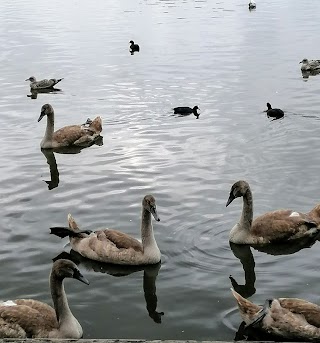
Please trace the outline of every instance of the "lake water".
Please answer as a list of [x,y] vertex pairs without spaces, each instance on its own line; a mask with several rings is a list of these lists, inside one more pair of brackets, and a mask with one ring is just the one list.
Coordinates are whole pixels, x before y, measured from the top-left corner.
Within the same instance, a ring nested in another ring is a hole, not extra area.
[[[242,201],[238,199],[225,208],[231,185],[239,179],[247,179],[253,191],[255,216],[277,208],[289,208],[306,213],[320,200],[319,155],[320,75],[302,78],[299,62],[304,58],[320,58],[318,42],[320,1],[265,0],[257,3],[256,11],[248,12],[247,0],[195,1],[188,0],[54,1],[1,0],[0,5],[1,80],[0,115],[1,152],[0,157],[0,181],[1,197],[0,298],[32,297],[51,303],[48,281],[52,258],[68,249],[67,242],[49,234],[49,226],[66,225],[69,211],[83,228],[94,229],[112,227],[139,237],[141,202],[144,195],[150,193],[155,196],[161,222],[154,223],[156,239],[162,254],[162,264],[119,277],[108,275],[127,272],[87,262],[80,263],[80,268],[91,283],[89,287],[70,279],[65,282],[71,310],[82,325],[85,338],[118,338],[232,340],[241,322],[230,289],[229,274],[240,284],[239,288],[256,303],[263,303],[267,296],[293,296],[320,303],[319,281],[320,243],[291,255],[272,255],[247,248],[231,251],[228,240],[229,232],[240,216]],[[45,130],[45,120],[37,123],[41,106],[49,102],[55,110],[57,128],[70,124],[78,124],[95,115],[103,116],[103,145],[90,147],[77,154],[42,153],[39,146]],[[30,97],[29,86],[24,80],[32,75],[41,78],[65,78],[57,85],[61,92],[38,95],[36,99]],[[201,108],[200,118],[173,116],[173,106],[196,106]],[[265,116],[266,102],[285,110],[285,118],[273,122]],[[130,55],[128,47],[131,39],[140,44],[141,52]]]

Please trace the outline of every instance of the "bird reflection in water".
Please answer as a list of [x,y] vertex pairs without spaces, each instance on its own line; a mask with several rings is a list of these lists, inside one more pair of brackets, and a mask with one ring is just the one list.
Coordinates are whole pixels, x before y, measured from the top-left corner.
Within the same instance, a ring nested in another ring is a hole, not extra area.
[[156,281],[159,271],[161,267],[161,262],[153,265],[139,265],[135,266],[123,265],[119,265],[104,263],[85,258],[81,255],[75,251],[71,249],[69,253],[64,251],[54,258],[53,261],[60,259],[68,259],[72,261],[78,265],[80,264],[88,270],[100,273],[106,273],[115,277],[121,277],[129,275],[133,273],[138,272],[143,270],[143,284],[144,296],[146,303],[146,308],[150,317],[156,323],[161,323],[164,312],[157,312],[157,303],[158,301],[156,293]]
[[[316,237],[307,237],[303,239],[293,241],[288,243],[261,245],[239,245],[230,242],[230,247],[235,257],[239,259],[244,271],[245,279],[245,284],[241,285],[230,275],[230,279],[233,289],[238,293],[245,298],[249,298],[256,292],[255,283],[256,279],[255,270],[255,261],[252,253],[251,248],[267,254],[275,256],[282,255],[290,255],[298,252],[303,249],[312,247],[320,238],[320,233]],[[263,341],[283,341],[283,338],[276,337],[263,331],[257,327],[252,326],[246,327],[245,323],[242,321],[234,339],[236,341],[240,340]]]
[[61,92],[62,92],[62,90],[57,88],[47,88],[49,89],[44,89],[30,90],[31,94],[29,94],[26,96],[32,99],[37,99],[39,93],[52,93],[57,94]]
[[308,80],[310,76],[315,76],[319,74],[320,74],[320,69],[317,69],[315,70],[301,71],[303,79],[303,81],[308,81]]
[[255,263],[251,248],[267,254],[275,256],[282,255],[290,255],[296,253],[301,250],[307,248],[311,248],[320,238],[320,232],[317,236],[311,237],[306,237],[302,239],[292,241],[284,243],[273,244],[263,245],[242,245],[236,244],[229,242],[231,249],[235,257],[239,259],[242,265],[244,271],[245,277],[245,285],[239,285],[235,279],[231,276],[229,277],[233,288],[237,292],[244,297],[247,298],[251,296],[256,293],[255,284],[256,279],[255,270]]
[[98,136],[95,140],[94,142],[87,146],[76,146],[59,148],[51,149],[41,149],[41,151],[46,158],[47,162],[49,166],[51,180],[47,181],[48,180],[42,180],[48,185],[48,189],[51,190],[59,186],[59,173],[55,155],[54,153],[65,154],[78,154],[82,151],[81,150],[87,147],[94,145],[102,146],[103,144],[103,138],[102,136]]

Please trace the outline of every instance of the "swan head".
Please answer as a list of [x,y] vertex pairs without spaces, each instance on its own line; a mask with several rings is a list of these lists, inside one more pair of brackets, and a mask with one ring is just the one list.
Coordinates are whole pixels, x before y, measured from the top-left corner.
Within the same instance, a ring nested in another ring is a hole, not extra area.
[[144,209],[151,213],[156,221],[160,221],[160,219],[158,216],[156,206],[155,198],[151,195],[146,195],[143,200],[142,203]]
[[249,184],[245,181],[241,180],[233,184],[232,188],[231,186],[230,194],[228,200],[226,204],[226,207],[235,199],[239,197],[243,197],[246,193],[249,188]]
[[36,82],[36,78],[33,76],[30,77],[24,81]]
[[55,275],[57,278],[61,280],[65,278],[73,278],[78,280],[88,285],[89,285],[89,281],[83,276],[78,268],[75,263],[69,260],[65,259],[59,259],[53,263],[52,271],[51,273]]
[[131,39],[129,43],[132,45],[134,44],[134,41],[132,40]]
[[267,105],[268,110],[272,109],[272,107],[270,103],[265,104]]
[[50,104],[46,104],[44,105],[43,105],[41,109],[41,113],[38,119],[38,123],[46,114],[48,116],[53,115],[54,111],[53,112],[53,108]]

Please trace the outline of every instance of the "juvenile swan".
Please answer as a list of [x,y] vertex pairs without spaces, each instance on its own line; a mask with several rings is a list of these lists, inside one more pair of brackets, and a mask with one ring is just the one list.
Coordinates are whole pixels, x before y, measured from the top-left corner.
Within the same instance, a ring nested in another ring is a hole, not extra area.
[[231,289],[233,294],[237,301],[240,314],[247,327],[250,326],[256,327],[269,334],[275,335],[284,339],[289,339],[293,341],[320,341],[320,307],[317,305],[301,299],[291,298],[267,299],[263,307],[256,305],[243,297],[238,293]]
[[240,220],[232,229],[229,236],[230,242],[238,244],[265,244],[277,242],[284,242],[292,240],[316,235],[319,231],[318,225],[320,224],[320,204],[306,214],[301,213],[290,210],[277,210],[272,212],[268,212],[258,217],[252,223],[253,217],[253,203],[252,194],[249,185],[246,181],[237,181],[232,187],[230,191],[230,195],[226,205],[227,206],[236,198],[243,197],[243,208]]
[[52,297],[54,305],[54,309],[45,303],[31,299],[19,299],[12,301],[0,302],[0,338],[69,338],[78,339],[82,337],[83,333],[81,326],[70,310],[63,284],[63,278],[74,278],[89,285],[89,282],[80,272],[76,265],[72,261],[60,259],[53,263],[52,269],[49,280]]
[[301,66],[301,71],[312,71],[319,70],[320,68],[320,60],[309,60],[305,58],[300,62],[298,63],[302,64]]
[[86,230],[79,230],[78,226],[73,218],[69,213],[68,217],[69,227],[55,227],[51,228],[51,233],[63,238],[69,236],[72,249],[79,253],[83,256],[90,259],[103,262],[126,265],[133,265],[154,264],[159,262],[162,257],[154,236],[151,215],[151,213],[156,221],[160,221],[157,213],[155,200],[152,195],[146,195],[142,202],[141,236],[142,244],[136,239],[122,232],[110,229],[100,230],[93,232]]
[[26,81],[30,81],[30,87],[32,90],[47,89],[52,88],[58,83],[63,80],[63,78],[59,79],[44,79],[39,81],[38,82],[34,76],[32,76],[25,80]]
[[54,112],[53,107],[49,104],[42,105],[40,117],[38,118],[38,122],[45,116],[47,116],[47,126],[46,130],[45,135],[40,144],[41,148],[54,148],[65,147],[74,145],[79,146],[86,146],[90,143],[95,141],[95,139],[99,137],[100,133],[102,130],[102,120],[100,116],[96,117],[89,125],[85,124],[81,125],[76,125],[66,126],[54,132]]

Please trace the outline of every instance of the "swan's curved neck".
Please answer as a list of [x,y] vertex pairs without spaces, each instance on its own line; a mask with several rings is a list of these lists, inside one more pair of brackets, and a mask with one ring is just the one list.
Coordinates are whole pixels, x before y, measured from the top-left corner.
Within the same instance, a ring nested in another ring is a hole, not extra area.
[[141,234],[142,244],[144,248],[144,249],[148,247],[155,246],[153,245],[157,246],[154,236],[153,228],[152,224],[151,213],[147,210],[144,208],[142,208],[142,213],[141,230]]
[[252,194],[250,189],[249,188],[245,194],[244,193],[243,200],[243,207],[242,214],[240,220],[240,226],[244,229],[250,230],[252,224],[253,214],[253,203]]
[[65,325],[63,324],[70,325],[70,320],[71,318],[71,323],[74,319],[74,317],[69,307],[66,295],[63,284],[63,280],[59,278],[54,274],[51,274],[50,279],[50,287],[53,301],[59,328],[57,329],[59,330]]
[[47,124],[44,139],[42,139],[46,142],[51,141],[53,136],[54,130],[54,114],[52,111],[52,114],[47,115]]

